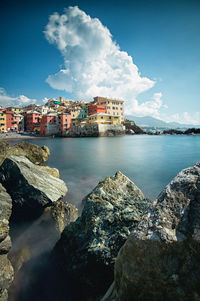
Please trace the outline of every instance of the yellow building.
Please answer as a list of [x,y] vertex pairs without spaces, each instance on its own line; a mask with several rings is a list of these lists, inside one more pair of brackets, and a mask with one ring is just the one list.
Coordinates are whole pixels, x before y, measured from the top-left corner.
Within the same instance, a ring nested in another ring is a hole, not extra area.
[[119,116],[111,116],[110,114],[102,113],[98,113],[89,116],[84,120],[79,123],[79,125],[100,124],[120,124],[120,120]]
[[107,113],[111,115],[112,116],[118,116],[120,120],[120,123],[124,121],[124,101],[122,100],[115,99],[103,97],[96,96],[95,98],[94,96],[94,102],[100,105],[105,105]]
[[13,107],[8,107],[7,109],[8,111],[12,111],[16,113],[16,114],[20,114],[23,110],[23,109],[18,107],[12,106]]
[[5,113],[1,111],[0,112],[0,132],[6,132],[7,130],[7,126],[6,113]]

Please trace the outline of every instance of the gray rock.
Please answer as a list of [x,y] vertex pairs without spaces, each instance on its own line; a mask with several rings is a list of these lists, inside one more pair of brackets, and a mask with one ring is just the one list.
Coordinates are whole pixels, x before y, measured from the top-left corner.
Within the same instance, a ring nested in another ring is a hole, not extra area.
[[15,216],[17,219],[17,216],[23,217],[22,220],[27,217],[28,218],[33,215],[41,214],[43,208],[60,199],[67,193],[67,188],[64,182],[61,180],[52,176],[46,172],[42,170],[32,163],[26,158],[21,156],[11,156],[6,158],[0,168],[0,181],[4,186],[12,197]]
[[8,296],[7,291],[10,285],[13,280],[13,273],[14,275],[13,269],[10,262],[7,257],[7,254],[11,246],[11,243],[9,235],[9,219],[11,214],[12,206],[12,201],[10,197],[7,193],[4,187],[0,184],[0,300],[2,301],[6,301]]
[[178,300],[182,301],[191,300],[200,300],[200,292],[199,288],[200,280],[200,162],[192,167],[185,169],[179,173],[163,191],[135,229],[119,252],[115,266],[115,270],[114,283],[107,294],[102,300],[107,301],[116,300],[114,301],[151,300]]
[[20,156],[24,156],[29,159],[29,160],[35,164],[40,164],[45,162],[48,160],[50,153],[49,149],[46,145],[41,147],[37,145],[25,142],[21,142],[11,147],[10,147],[8,143],[3,141],[4,142],[0,142],[0,165],[1,165],[5,158],[11,155]]
[[82,288],[82,300],[84,300],[84,291],[88,296],[88,291],[94,298],[111,283],[115,259],[120,248],[124,243],[130,233],[138,223],[149,205],[149,203],[136,185],[120,172],[117,172],[115,176],[107,178],[99,183],[89,195],[84,200],[85,205],[81,216],[76,221],[65,228],[55,249],[56,255],[64,271],[75,277],[79,281]]
[[57,228],[60,233],[63,231],[66,226],[72,222],[76,221],[76,220],[78,217],[78,209],[71,204],[66,202],[60,201],[56,201],[58,202],[53,203],[51,207],[49,208],[51,213],[52,218],[55,220]]

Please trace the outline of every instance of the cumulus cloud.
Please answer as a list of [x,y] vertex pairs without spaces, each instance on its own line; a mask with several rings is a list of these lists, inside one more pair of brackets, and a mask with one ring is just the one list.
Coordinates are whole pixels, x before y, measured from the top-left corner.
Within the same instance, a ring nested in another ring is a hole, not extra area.
[[140,116],[138,117],[148,116],[152,116],[156,118],[160,119],[160,110],[163,106],[163,108],[167,108],[167,106],[163,104],[162,98],[162,94],[160,91],[159,93],[155,93],[150,101],[147,101],[140,104],[138,102],[136,99],[131,102],[128,102],[126,105],[125,110],[125,114],[129,115]]
[[63,56],[64,62],[64,67],[56,73],[48,76],[47,81],[52,88],[74,93],[79,98],[91,98],[98,95],[101,96],[124,99],[129,113],[143,113],[156,115],[162,104],[160,92],[154,95],[154,99],[140,105],[136,98],[141,93],[153,87],[156,82],[146,77],[142,77],[133,61],[132,57],[125,51],[121,51],[119,46],[113,40],[110,31],[96,18],[92,18],[76,6],[67,8],[62,15],[55,13],[49,17],[49,21],[45,29],[45,37],[50,43],[55,44]]
[[4,107],[13,106],[25,106],[31,104],[36,103],[36,99],[31,99],[24,95],[20,95],[16,97],[12,97],[8,95],[4,89],[5,88],[0,88],[0,105]]
[[199,125],[200,125],[200,112],[196,112],[193,114],[191,114],[187,112],[182,112],[184,113],[177,113],[170,116],[164,117],[163,118],[165,121],[170,122],[176,122],[184,124]]

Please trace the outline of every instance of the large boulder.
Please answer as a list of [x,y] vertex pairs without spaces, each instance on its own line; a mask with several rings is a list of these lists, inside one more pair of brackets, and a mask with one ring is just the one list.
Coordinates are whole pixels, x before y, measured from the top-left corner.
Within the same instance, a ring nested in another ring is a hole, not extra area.
[[46,172],[42,170],[32,163],[26,158],[21,156],[16,156],[12,155],[5,159],[3,163],[0,168],[0,181],[5,187],[12,198],[13,202],[13,215],[16,220],[19,216],[20,220],[25,220],[31,217],[35,217],[41,214],[44,208],[60,199],[65,196],[67,192],[67,188],[64,182],[61,180],[52,176]]
[[1,164],[6,157],[9,149],[10,148],[8,142],[6,141],[0,141],[0,166]]
[[3,186],[0,183],[0,300],[2,301],[6,301],[8,296],[8,291],[7,291],[10,285],[13,280],[13,274],[14,274],[12,265],[11,264],[7,257],[7,253],[8,253],[11,247],[11,241],[9,235],[9,219],[11,214],[12,206],[12,201],[10,197]]
[[113,274],[113,268],[116,256],[119,250],[131,232],[141,219],[149,204],[140,190],[136,185],[120,172],[118,172],[112,177],[108,177],[97,185],[94,189],[84,200],[85,205],[81,216],[73,223],[66,227],[62,233],[61,238],[57,244],[55,250],[56,257],[66,275],[68,274],[74,278],[79,284],[79,292],[83,301],[89,295],[94,298],[100,294],[108,287],[112,280]]
[[0,142],[0,164],[2,164],[3,160],[7,157],[11,155],[21,156],[25,156],[27,158],[32,162],[35,164],[40,164],[45,162],[48,160],[50,153],[49,149],[46,145],[41,147],[37,145],[25,142],[21,142],[14,145],[15,146],[10,147],[8,143],[3,141],[4,142]]
[[115,266],[115,270],[114,283],[106,295],[102,300],[129,301],[136,300],[185,300],[200,300],[200,162],[192,167],[185,169],[179,173],[163,191],[133,232],[119,252]]

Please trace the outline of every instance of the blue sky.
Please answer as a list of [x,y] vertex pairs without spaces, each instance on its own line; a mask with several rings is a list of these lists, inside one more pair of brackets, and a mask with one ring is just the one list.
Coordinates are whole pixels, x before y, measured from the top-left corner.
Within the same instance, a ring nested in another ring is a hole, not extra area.
[[[66,1],[44,1],[40,3],[36,1],[8,1],[1,5],[0,29],[1,33],[0,64],[0,105],[25,104],[31,102],[41,103],[44,98],[57,97],[61,96],[72,99],[82,99],[89,100],[95,95],[111,96],[125,99],[126,113],[139,116],[149,115],[169,121],[174,121],[200,124],[200,13],[200,1],[161,1]],[[70,6],[74,7],[70,10],[63,11]],[[63,18],[70,20],[64,22]],[[54,12],[58,13],[55,18]],[[98,18],[98,22],[93,18]]]

